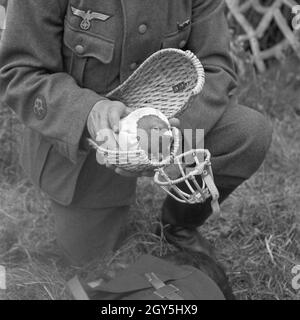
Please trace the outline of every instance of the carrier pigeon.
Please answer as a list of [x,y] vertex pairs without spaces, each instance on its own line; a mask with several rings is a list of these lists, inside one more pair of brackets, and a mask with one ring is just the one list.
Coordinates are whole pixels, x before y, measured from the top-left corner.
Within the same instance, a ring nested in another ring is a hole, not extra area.
[[115,136],[118,143],[118,149],[121,151],[134,151],[142,149],[148,154],[149,159],[160,161],[169,156],[171,151],[171,146],[173,139],[172,129],[166,116],[158,110],[148,107],[141,108],[134,111],[120,121],[120,127],[119,134]]

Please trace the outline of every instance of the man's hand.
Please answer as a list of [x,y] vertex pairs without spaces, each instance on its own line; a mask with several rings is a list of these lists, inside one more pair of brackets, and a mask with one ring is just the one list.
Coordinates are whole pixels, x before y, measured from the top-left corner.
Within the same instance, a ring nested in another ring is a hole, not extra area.
[[111,150],[116,150],[117,142],[115,138],[113,133],[119,134],[119,122],[121,118],[125,117],[129,114],[131,110],[122,103],[118,101],[102,100],[95,104],[88,117],[87,123],[87,127],[92,139],[100,143],[105,143],[106,147]]

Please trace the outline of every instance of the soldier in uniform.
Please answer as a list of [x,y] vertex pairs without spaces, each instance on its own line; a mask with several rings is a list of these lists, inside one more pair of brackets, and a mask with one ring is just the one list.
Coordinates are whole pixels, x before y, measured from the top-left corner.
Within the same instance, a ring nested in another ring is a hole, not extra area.
[[[120,102],[107,100],[104,95],[127,79],[140,64],[153,53],[164,48],[178,48],[194,52],[202,62],[206,73],[206,83],[202,92],[188,110],[180,118],[181,128],[193,129],[202,128],[205,133],[205,147],[211,151],[216,184],[219,189],[222,201],[236,188],[253,174],[262,163],[271,141],[271,127],[261,114],[247,107],[238,105],[234,93],[236,86],[236,77],[229,52],[229,34],[224,12],[224,0],[29,0],[25,1],[9,0],[6,27],[0,50],[0,95],[1,103],[13,109],[25,125],[21,155],[22,166],[33,182],[51,198],[58,241],[67,256],[77,264],[114,249],[119,239],[121,227],[128,217],[129,207],[134,198],[137,178],[97,163],[94,151],[87,149],[84,140],[102,128],[111,128],[117,132],[118,120],[127,114],[127,107]],[[209,202],[192,206],[178,203],[167,197],[162,208],[162,219],[167,240],[179,246],[197,251],[206,251],[206,244],[195,228],[202,225],[211,212]]]

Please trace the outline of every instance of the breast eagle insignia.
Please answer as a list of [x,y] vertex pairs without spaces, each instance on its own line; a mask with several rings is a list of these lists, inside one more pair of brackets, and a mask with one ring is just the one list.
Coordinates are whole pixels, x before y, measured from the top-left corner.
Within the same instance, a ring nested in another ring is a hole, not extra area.
[[86,11],[74,8],[75,7],[71,7],[72,12],[74,15],[79,17],[83,19],[82,20],[80,24],[80,27],[81,29],[86,31],[90,29],[91,25],[91,21],[95,19],[97,20],[104,21],[108,20],[111,17],[107,15],[102,13],[97,12],[93,12],[90,10]]

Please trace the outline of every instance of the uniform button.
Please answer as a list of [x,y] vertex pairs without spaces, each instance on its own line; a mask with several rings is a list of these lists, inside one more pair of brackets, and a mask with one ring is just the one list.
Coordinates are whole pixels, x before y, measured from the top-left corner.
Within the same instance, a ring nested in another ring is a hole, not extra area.
[[130,67],[130,68],[132,71],[136,69],[137,67],[137,62],[136,64],[135,62],[131,64]]
[[81,45],[76,45],[75,50],[78,54],[83,54],[84,52],[84,47]]
[[140,34],[144,34],[147,30],[147,26],[145,24],[141,24],[138,29]]
[[184,40],[182,40],[179,44],[179,48],[181,48],[181,49],[185,47],[187,42]]

